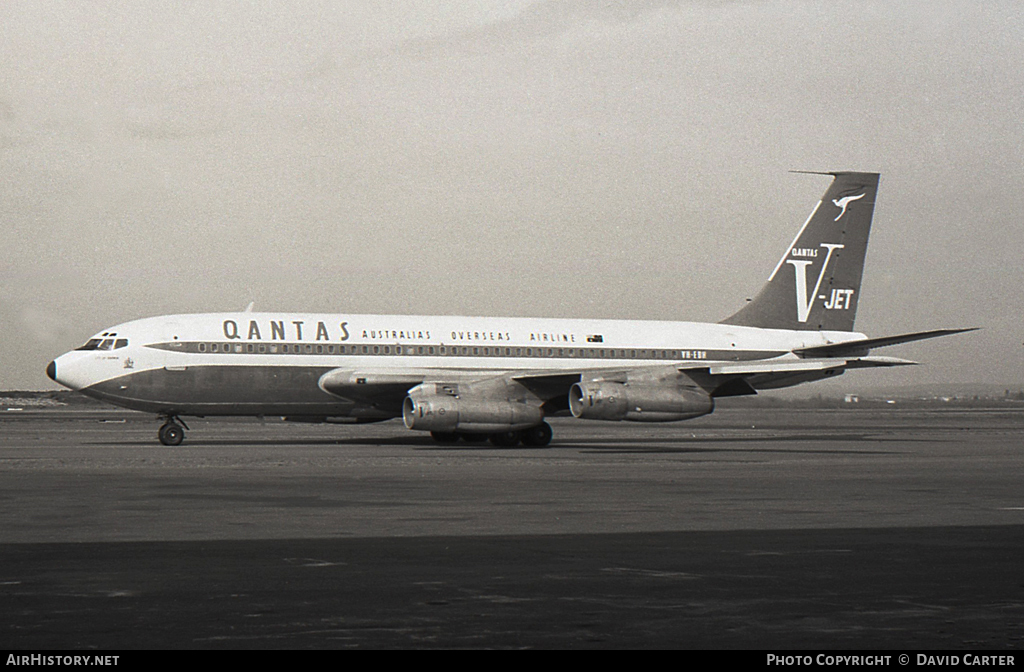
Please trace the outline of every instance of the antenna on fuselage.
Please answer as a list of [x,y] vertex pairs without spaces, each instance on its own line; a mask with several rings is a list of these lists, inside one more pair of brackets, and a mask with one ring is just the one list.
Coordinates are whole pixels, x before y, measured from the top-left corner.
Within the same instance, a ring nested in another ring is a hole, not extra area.
[[255,302],[251,300],[245,309],[244,312],[249,313],[253,312]]

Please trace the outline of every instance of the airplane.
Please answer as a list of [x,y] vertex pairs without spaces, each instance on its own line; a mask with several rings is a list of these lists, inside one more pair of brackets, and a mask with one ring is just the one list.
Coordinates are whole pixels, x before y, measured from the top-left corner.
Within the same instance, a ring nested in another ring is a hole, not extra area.
[[827,171],[831,183],[755,298],[720,323],[624,320],[249,312],[168,315],[131,321],[107,328],[48,364],[47,375],[61,385],[115,405],[156,414],[162,422],[157,439],[167,447],[182,444],[187,427],[181,416],[278,416],[297,422],[370,423],[401,417],[407,429],[428,431],[438,443],[491,441],[494,445],[541,447],[552,442],[552,428],[544,419],[562,414],[585,420],[652,422],[680,421],[711,414],[717,399],[832,378],[852,369],[916,364],[909,360],[870,354],[877,348],[973,330],[943,329],[872,338],[853,330],[879,178],[879,173]]

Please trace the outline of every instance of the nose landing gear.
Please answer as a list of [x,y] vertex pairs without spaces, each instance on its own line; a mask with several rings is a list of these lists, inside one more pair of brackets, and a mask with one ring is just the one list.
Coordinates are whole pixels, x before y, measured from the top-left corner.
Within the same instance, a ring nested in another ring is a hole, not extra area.
[[187,425],[178,417],[173,415],[161,416],[167,420],[160,428],[158,432],[158,438],[161,443],[166,446],[176,446],[181,444],[185,437],[183,426],[187,430]]

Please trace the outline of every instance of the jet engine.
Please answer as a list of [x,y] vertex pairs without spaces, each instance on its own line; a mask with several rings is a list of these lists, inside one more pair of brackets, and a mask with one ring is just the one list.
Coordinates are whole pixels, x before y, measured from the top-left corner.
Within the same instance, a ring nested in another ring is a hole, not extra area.
[[569,404],[572,415],[577,418],[618,421],[657,422],[679,421],[698,417],[711,413],[714,408],[714,401],[706,392],[697,389],[665,385],[633,385],[614,382],[580,382],[572,385],[569,394]]
[[445,395],[407,396],[403,403],[403,420],[406,427],[410,429],[440,432],[492,433],[514,431],[535,427],[543,421],[543,413],[539,407],[516,401],[464,398]]

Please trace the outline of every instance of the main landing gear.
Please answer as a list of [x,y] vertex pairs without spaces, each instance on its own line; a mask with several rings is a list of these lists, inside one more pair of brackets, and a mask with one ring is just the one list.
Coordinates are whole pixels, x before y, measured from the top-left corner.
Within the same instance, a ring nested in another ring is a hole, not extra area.
[[160,416],[165,422],[160,428],[158,432],[158,438],[161,443],[166,446],[176,446],[181,444],[185,437],[184,429],[187,429],[187,425],[177,416],[171,414],[166,416]]
[[528,447],[543,447],[550,444],[553,433],[551,427],[545,421],[536,426],[525,430],[502,432],[490,434],[447,432],[430,432],[436,442],[444,444],[456,443],[460,438],[469,443],[481,443],[488,440],[497,447],[514,447],[521,443]]

